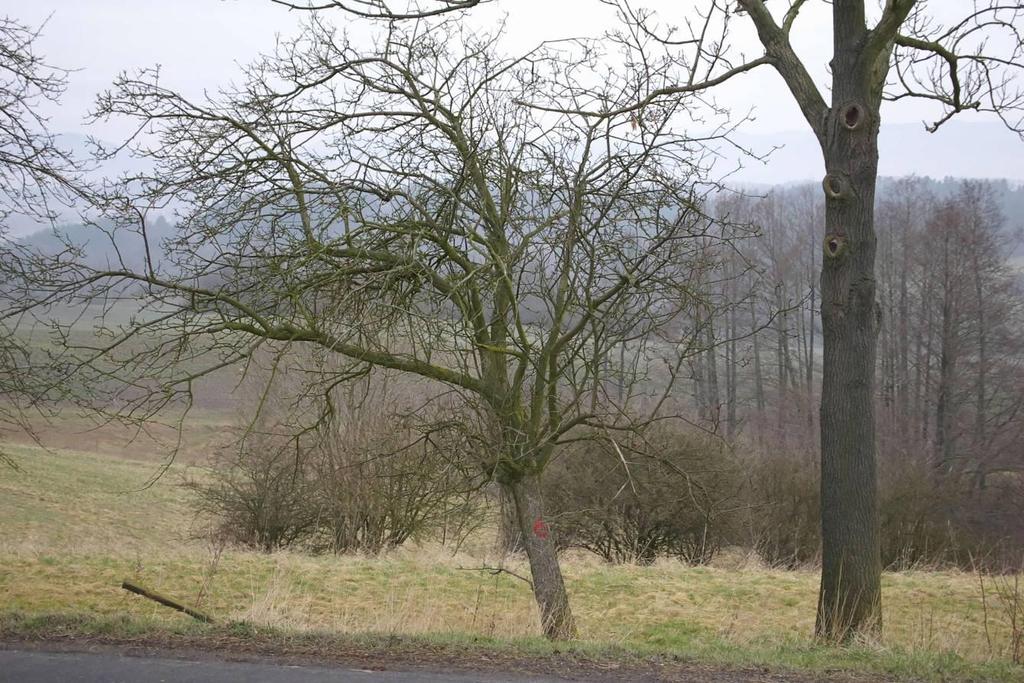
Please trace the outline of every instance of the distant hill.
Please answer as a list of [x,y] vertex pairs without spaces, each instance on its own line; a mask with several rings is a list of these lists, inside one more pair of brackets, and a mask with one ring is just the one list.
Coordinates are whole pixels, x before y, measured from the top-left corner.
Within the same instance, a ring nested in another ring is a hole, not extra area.
[[[116,263],[118,252],[131,267],[141,267],[144,263],[145,253],[141,238],[136,234],[126,233],[118,240],[116,252],[108,236],[97,228],[73,224],[68,224],[60,227],[61,233],[73,243],[83,248],[88,264],[99,267]],[[994,186],[1008,229],[1024,232],[1024,183],[1006,179],[986,180]],[[175,235],[174,225],[163,215],[150,220],[148,234],[154,260],[161,261],[159,246],[162,241]],[[46,252],[53,253],[63,247],[51,228],[45,228],[22,237],[22,240]],[[953,177],[928,180],[931,189],[939,198],[953,192],[963,178]],[[744,187],[760,194],[776,187],[791,187],[812,181],[800,181],[771,185],[759,183],[743,183]],[[882,176],[879,180],[879,198],[885,197],[895,178]],[[1024,258],[1024,243],[1015,243],[1015,249]]]
[[[93,150],[86,136],[76,133],[60,133],[57,137],[59,146],[81,162],[87,168],[86,179],[99,184],[104,178],[116,178],[126,173],[144,170],[145,164],[141,161],[133,158],[125,151],[115,158],[99,164],[91,161]],[[30,217],[15,214],[7,217],[4,226],[9,234],[18,237],[24,236],[42,231],[49,232],[52,226]],[[61,211],[57,222],[65,225],[76,223],[81,219],[76,208],[72,207]]]
[[[65,241],[81,249],[86,263],[94,267],[118,266],[121,258],[129,268],[142,268],[145,264],[145,244],[138,234],[126,232],[119,233],[115,246],[111,241],[110,236],[97,227],[78,224],[66,224],[58,227],[60,238],[53,228],[42,229],[21,238],[22,241],[44,253],[54,254],[66,248]],[[161,215],[149,222],[147,233],[150,244],[152,258],[156,261],[161,261],[160,245],[163,240],[174,236],[175,232],[174,226]]]

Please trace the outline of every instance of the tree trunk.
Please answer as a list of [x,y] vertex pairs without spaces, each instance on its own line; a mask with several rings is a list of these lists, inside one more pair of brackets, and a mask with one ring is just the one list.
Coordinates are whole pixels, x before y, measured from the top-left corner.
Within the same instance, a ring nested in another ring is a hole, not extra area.
[[750,297],[750,304],[752,347],[754,371],[755,397],[755,403],[759,419],[759,425],[762,420],[766,407],[766,405],[761,364],[759,337],[759,332],[756,314],[754,297]]
[[910,381],[909,362],[910,339],[909,332],[909,299],[908,290],[909,272],[911,268],[910,256],[910,245],[907,236],[910,231],[910,217],[908,214],[906,220],[901,227],[901,236],[900,249],[901,263],[899,281],[898,325],[899,349],[899,377],[900,387],[898,403],[903,426],[910,426],[909,399],[909,385]]
[[[874,633],[881,629],[881,567],[877,502],[874,387],[879,312],[875,296],[875,255],[874,206],[878,159],[877,140],[879,128],[878,107],[860,79],[852,77],[859,72],[857,46],[846,45],[847,37],[839,37],[834,65],[833,102],[821,141],[827,170],[826,189],[833,189],[827,201],[821,284],[822,301],[823,355],[821,410],[821,481],[822,573],[816,629],[818,636],[831,641],[844,641],[856,633]],[[863,25],[863,17],[852,16],[855,25]]]
[[942,298],[942,312],[936,411],[935,453],[933,463],[935,472],[939,477],[952,473],[954,467],[953,456],[953,420],[956,410],[953,394],[958,356],[958,307],[957,303],[960,273],[955,264],[955,256],[951,251],[959,246],[951,244],[951,233],[955,226],[948,224],[943,226]]
[[[806,377],[807,423],[809,438],[813,432],[813,414],[814,374],[815,336],[816,294],[816,288],[812,282],[810,289],[810,306],[808,314],[809,332],[809,339],[807,348]],[[810,266],[813,273],[814,264],[813,259]]]
[[499,518],[498,545],[501,552],[507,554],[514,554],[524,550],[523,537],[518,520],[515,503],[511,491],[508,487],[503,486],[499,488]]
[[543,630],[546,637],[552,640],[567,640],[576,638],[576,629],[558,560],[554,540],[544,516],[544,508],[539,476],[535,474],[527,474],[508,485],[511,490],[522,541],[527,553],[531,570],[534,595],[539,608]]
[[777,426],[780,437],[785,434],[787,382],[789,370],[788,329],[782,294],[782,285],[778,282],[775,289],[777,310],[776,325],[777,403]]
[[707,405],[708,417],[716,433],[718,432],[720,424],[721,403],[717,367],[717,354],[715,350],[715,340],[714,319],[709,313],[708,322],[705,331],[707,366]]
[[694,361],[690,362],[691,374],[694,384],[694,398],[698,421],[703,421],[708,414],[705,387],[706,375],[704,365],[704,351],[700,351],[695,354]]
[[927,310],[923,334],[925,339],[923,362],[919,363],[924,369],[922,384],[922,397],[920,419],[922,440],[926,445],[930,438],[930,428],[932,417],[930,406],[932,402],[932,370],[934,351],[934,332],[935,306],[926,299],[925,306]]
[[882,316],[880,324],[880,352],[881,396],[885,410],[883,418],[887,428],[885,432],[892,435],[894,428],[896,408],[895,349],[894,284],[895,268],[892,223],[890,218],[881,235],[882,253],[878,270],[880,281],[882,285]]
[[[726,366],[726,393],[727,409],[726,430],[727,438],[731,443],[735,437],[737,429],[737,373],[738,369],[737,348],[737,339],[739,335],[737,320],[737,304],[730,307],[728,318],[728,341],[726,351],[728,360]],[[730,295],[734,298],[736,294],[730,290]]]
[[955,375],[956,353],[952,330],[953,324],[951,306],[948,297],[943,304],[943,329],[940,352],[940,362],[937,392],[936,411],[935,451],[933,464],[935,473],[941,477],[953,472],[953,450],[952,427],[954,407],[952,403],[952,387]]
[[984,478],[983,474],[987,457],[988,444],[987,425],[987,384],[988,362],[986,302],[984,294],[982,267],[977,256],[977,245],[975,249],[972,267],[974,271],[975,297],[977,306],[977,333],[978,365],[975,389],[975,404],[974,453],[975,475],[972,481],[976,490],[980,489]]

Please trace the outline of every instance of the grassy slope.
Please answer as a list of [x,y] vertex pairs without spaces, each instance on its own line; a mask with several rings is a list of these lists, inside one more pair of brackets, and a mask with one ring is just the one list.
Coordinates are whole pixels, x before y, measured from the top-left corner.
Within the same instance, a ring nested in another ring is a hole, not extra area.
[[[499,638],[542,649],[532,600],[526,585],[513,577],[472,570],[497,561],[482,550],[453,556],[439,547],[408,548],[383,558],[308,557],[290,553],[267,555],[217,549],[193,537],[202,526],[189,514],[188,492],[177,484],[188,474],[183,466],[175,466],[152,487],[139,490],[156,471],[156,464],[79,453],[54,453],[18,447],[23,472],[0,469],[0,604],[7,614],[0,631],[30,630],[45,622],[30,615],[63,614],[89,615],[76,629],[138,628],[180,631],[185,617],[119,590],[120,579],[127,577],[207,611],[223,621],[240,621],[290,632],[416,634],[431,639]],[[814,572],[785,572],[751,568],[691,568],[667,561],[651,567],[609,567],[580,556],[566,560],[567,577],[585,648],[625,647],[642,653],[663,652],[710,662],[744,665],[763,664],[820,671],[841,668],[924,678],[1018,680],[1024,673],[1005,659],[1009,627],[989,603],[987,626],[977,578],[968,574],[917,572],[885,576],[885,642],[840,650],[821,648],[810,642],[817,586]],[[520,574],[529,571],[520,563],[506,566]]]

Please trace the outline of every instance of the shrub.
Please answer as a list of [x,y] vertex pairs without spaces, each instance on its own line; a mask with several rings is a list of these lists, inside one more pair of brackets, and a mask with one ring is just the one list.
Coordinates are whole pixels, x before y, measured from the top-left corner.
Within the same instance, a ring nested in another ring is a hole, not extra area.
[[884,464],[881,491],[882,561],[887,568],[899,570],[919,566],[952,566],[967,570],[979,566],[996,571],[1015,570],[1024,551],[1024,503],[1021,496],[1024,492],[1019,475],[1012,474],[992,477],[985,488],[976,488],[968,478],[954,475],[937,475],[925,461],[908,459]]
[[616,443],[607,438],[585,441],[564,450],[548,470],[545,497],[558,544],[588,550],[613,563],[633,562],[647,565],[660,556],[675,557],[692,564],[708,563],[732,531],[733,511],[740,492],[738,470],[727,448],[721,442],[662,427],[648,432],[642,440],[636,437],[626,443]]
[[240,447],[225,449],[219,454],[216,470],[210,482],[191,482],[190,487],[197,492],[199,511],[216,519],[216,534],[226,541],[268,552],[294,545],[312,533],[317,523],[316,511],[309,504],[313,490],[309,475],[309,469],[300,452],[294,451],[264,434],[253,434]]
[[358,551],[374,553],[400,545],[410,538],[439,532],[443,529],[465,529],[477,506],[464,460],[455,439],[422,438],[412,415],[397,415],[393,412],[396,397],[382,387],[373,387],[357,403],[351,401],[339,408],[333,427],[319,445],[318,457],[314,458],[316,476],[314,494],[319,521],[318,533],[313,543],[316,548],[339,553]]
[[428,439],[419,428],[425,411],[414,419],[411,411],[403,411],[403,393],[383,382],[366,381],[357,391],[339,392],[332,407],[331,418],[312,430],[298,430],[278,411],[264,409],[263,425],[246,427],[238,445],[218,454],[210,480],[189,483],[198,494],[198,509],[218,521],[218,533],[227,541],[266,551],[297,545],[312,552],[378,552],[395,547],[411,538],[431,534],[461,537],[479,517],[476,494],[464,463],[465,444],[443,430],[432,430]]
[[[907,456],[883,459],[879,479],[880,546],[883,566],[894,571],[918,567],[955,567],[966,570],[978,566],[1000,571],[1015,567],[1024,549],[1024,500],[1020,475],[1007,475],[993,478],[986,489],[976,489],[964,478],[936,473],[926,460]],[[753,548],[763,560],[774,566],[792,568],[818,561],[820,551],[819,478],[816,455],[805,455],[756,453],[743,457],[750,482],[744,493],[744,507],[749,511],[743,523],[747,540],[739,539],[737,543]]]
[[819,479],[816,458],[812,455],[801,457],[785,454],[756,453],[744,457],[747,482],[744,498],[744,533],[737,543],[751,547],[768,565],[789,568],[794,568],[817,560],[820,552]]

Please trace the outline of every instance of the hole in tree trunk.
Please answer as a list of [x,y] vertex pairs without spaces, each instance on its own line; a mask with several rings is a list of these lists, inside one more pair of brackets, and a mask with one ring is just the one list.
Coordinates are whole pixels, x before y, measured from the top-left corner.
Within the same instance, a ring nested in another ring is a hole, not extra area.
[[862,107],[858,103],[853,103],[845,106],[841,112],[841,119],[843,124],[847,129],[852,131],[860,128],[865,118],[865,113]]
[[846,239],[845,235],[838,233],[830,233],[825,236],[824,245],[824,249],[827,256],[832,258],[836,258],[844,252],[846,245]]
[[840,176],[832,174],[827,174],[823,180],[823,188],[826,195],[829,199],[837,200],[845,197],[845,184]]

